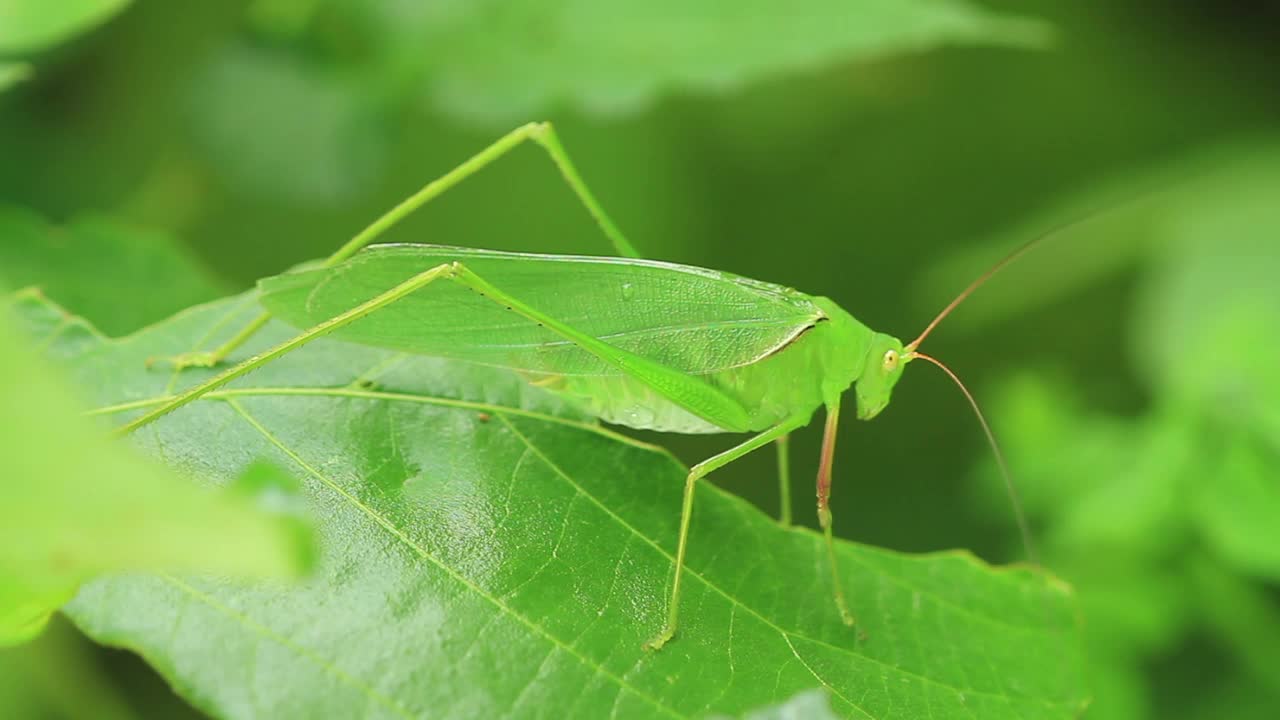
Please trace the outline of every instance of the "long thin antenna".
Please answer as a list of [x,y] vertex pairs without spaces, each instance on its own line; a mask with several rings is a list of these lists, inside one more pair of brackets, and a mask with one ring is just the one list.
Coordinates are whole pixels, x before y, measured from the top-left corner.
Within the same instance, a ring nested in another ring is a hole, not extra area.
[[[1004,268],[1046,240],[1058,235],[1095,218],[1099,215],[1115,208],[1118,204],[1112,204],[1101,209],[1096,208],[1080,214],[1064,224],[1058,225],[1021,245],[997,262],[968,286],[930,322],[915,340],[904,347],[907,352],[913,352],[935,328],[947,316],[976,290]],[[1150,193],[1144,190],[1118,205],[1124,205],[1136,198],[1143,198]]]
[[928,355],[912,350],[905,357],[923,359],[937,366],[949,376],[961,390],[971,406],[977,417],[996,458],[1007,492],[1010,498],[1019,532],[1028,558],[1032,564],[1039,565],[1039,559],[1023,509],[1022,504],[1003,454],[990,426],[980,409],[974,397],[954,372],[940,361]]
[[1004,257],[975,280],[958,295],[934,318],[918,337],[905,347],[906,352],[913,352],[934,329],[946,317],[970,295],[998,272],[1046,239],[1088,218],[1081,218],[1065,226],[1059,227],[1047,233],[1041,235],[1022,245]]

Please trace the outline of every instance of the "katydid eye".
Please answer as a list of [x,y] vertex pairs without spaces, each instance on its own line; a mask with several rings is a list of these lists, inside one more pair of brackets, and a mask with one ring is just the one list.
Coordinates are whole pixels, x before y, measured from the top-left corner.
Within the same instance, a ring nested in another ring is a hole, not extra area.
[[883,366],[886,371],[893,371],[897,367],[899,360],[899,354],[894,350],[888,350],[885,354],[883,360]]

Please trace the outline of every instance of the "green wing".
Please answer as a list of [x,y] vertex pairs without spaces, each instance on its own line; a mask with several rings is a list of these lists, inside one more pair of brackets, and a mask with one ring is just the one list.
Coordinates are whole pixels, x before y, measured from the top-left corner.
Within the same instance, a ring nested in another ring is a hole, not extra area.
[[[782,287],[711,270],[654,261],[600,257],[523,254],[430,245],[382,245],[369,248],[339,266],[272,277],[260,282],[262,304],[275,316],[302,329],[320,323],[428,269],[447,262],[460,261],[484,279],[535,308],[608,343],[690,374],[706,374],[748,365],[780,349],[824,315],[808,296]],[[559,336],[455,283],[440,281],[334,333],[344,340],[427,355],[465,360],[542,375],[571,376],[612,376],[620,372]]]

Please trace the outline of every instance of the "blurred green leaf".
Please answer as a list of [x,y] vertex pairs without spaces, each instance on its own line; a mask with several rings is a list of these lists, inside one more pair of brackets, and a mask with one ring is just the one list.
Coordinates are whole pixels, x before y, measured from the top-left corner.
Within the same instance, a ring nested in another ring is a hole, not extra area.
[[51,225],[35,213],[11,206],[0,206],[0,280],[12,287],[38,286],[45,294],[112,334],[128,333],[189,306],[222,295],[222,288],[181,245],[163,234],[136,229],[103,217],[89,216],[76,219],[64,226]]
[[429,83],[439,105],[467,118],[507,122],[546,110],[547,106],[567,101],[588,111],[607,113],[629,112],[650,102],[659,93],[673,90],[724,91],[762,76],[814,69],[831,63],[874,58],[948,44],[1034,46],[1046,41],[1046,27],[1034,22],[997,16],[960,0],[807,0],[782,6],[762,1],[700,4],[673,0],[600,3],[581,0],[567,0],[554,7],[536,0],[517,2],[479,2],[455,5],[448,14],[434,11],[435,25],[426,37],[442,51]]
[[1090,685],[1094,692],[1088,711],[1084,716],[1090,720],[1136,720],[1147,716],[1149,703],[1146,696],[1146,679],[1140,668],[1131,656],[1110,656],[1092,649],[1089,653],[1088,674]]
[[93,655],[93,648],[64,618],[56,617],[39,637],[20,647],[0,647],[0,708],[6,717],[24,720],[71,720],[91,714],[94,720],[131,720],[138,718]]
[[[1182,493],[1185,470],[1199,449],[1195,430],[1178,414],[1137,422],[1085,410],[1073,389],[1061,379],[1052,380],[1040,374],[1023,373],[1001,384],[993,406],[1012,467],[1016,469],[1029,512],[1053,518],[1042,534],[1049,545],[1077,550],[1083,547],[1125,548],[1130,553],[1150,555],[1162,553],[1181,539],[1185,520]],[[986,467],[989,503],[1009,504],[993,464]]]
[[[990,404],[1026,509],[1039,531],[1049,565],[1078,587],[1087,588],[1080,601],[1089,620],[1091,642],[1112,656],[1167,647],[1185,630],[1189,603],[1180,576],[1161,566],[1161,559],[1179,550],[1188,537],[1184,484],[1196,475],[1188,468],[1200,447],[1193,428],[1173,416],[1145,422],[1086,411],[1078,397],[1065,382],[1049,373],[1023,373],[1001,383]],[[1002,512],[1009,502],[993,463],[983,462],[984,505]]]
[[[343,199],[375,182],[385,161],[386,149],[372,93],[349,73],[312,63],[288,53],[235,43],[222,51],[206,68],[202,77],[193,86],[192,102],[194,134],[228,189],[253,196],[271,193],[290,203],[324,204]],[[245,97],[255,98],[248,108],[243,101]]]
[[[212,572],[255,576],[296,574],[307,565],[308,531],[294,518],[275,517],[255,510],[255,500],[211,494],[146,459],[83,419],[74,398],[8,327],[7,310],[0,314],[0,474],[0,645],[21,642],[38,633],[50,614],[71,597],[81,582],[103,573],[139,569]],[[16,309],[25,315],[58,315],[38,325],[52,329],[38,340],[73,345],[93,340],[83,322],[62,315],[30,292],[18,299]]]
[[400,77],[407,88],[421,83],[438,106],[459,117],[496,126],[523,121],[566,103],[595,114],[632,112],[671,91],[722,92],[765,77],[820,68],[827,65],[925,50],[948,44],[1036,47],[1047,41],[1047,28],[1039,22],[992,13],[963,0],[804,0],[783,6],[767,2],[686,3],[673,0],[598,3],[584,0],[489,2],[347,4],[368,23],[389,77]]
[[1190,508],[1207,543],[1230,566],[1244,573],[1273,581],[1280,580],[1280,477],[1275,473],[1280,461],[1276,452],[1245,435],[1220,432],[1216,433],[1220,452],[1205,452],[1197,461],[1198,470],[1192,479]]
[[30,74],[30,66],[24,63],[4,62],[0,62],[0,93],[12,86],[26,79]]
[[1280,148],[1262,148],[1232,168],[1233,172],[1203,187],[1193,206],[1179,207],[1166,221],[1168,230],[1150,278],[1140,294],[1134,319],[1133,354],[1140,371],[1157,393],[1175,402],[1189,402],[1220,425],[1262,435],[1280,454],[1280,333],[1273,332],[1280,313],[1280,207],[1274,189],[1280,186]]
[[1221,564],[1197,553],[1189,559],[1190,575],[1205,612],[1207,625],[1215,630],[1214,637],[1232,651],[1241,669],[1272,694],[1280,694],[1280,611],[1269,589],[1260,588],[1226,569]]
[[1173,702],[1182,702],[1179,707],[1181,720],[1220,720],[1225,717],[1234,720],[1273,720],[1276,707],[1280,707],[1280,693],[1262,688],[1250,677],[1240,673],[1233,673],[1222,683],[1206,689],[1183,687],[1185,697],[1176,698]]
[[50,47],[101,24],[127,6],[131,0],[0,0],[0,53],[30,53]]
[[[322,205],[367,190],[388,162],[387,116],[394,105],[428,93],[432,105],[473,124],[504,130],[569,104],[594,114],[631,114],[669,92],[725,92],[761,78],[954,44],[1029,47],[1044,43],[1048,29],[1040,22],[998,15],[961,0],[810,0],[780,8],[771,3],[589,2],[570,0],[556,4],[538,0],[423,3],[319,3],[279,0],[254,3],[249,16],[263,35],[299,35],[318,24],[315,34],[289,44],[228,43],[192,86],[192,122],[206,157],[229,189],[243,193],[276,195],[288,203]],[[345,49],[352,57],[312,52],[316,44]],[[326,10],[334,37],[324,34]]]
[[[840,716],[1075,717],[1085,701],[1070,590],[1028,568],[993,570],[963,552],[915,557],[843,543],[838,548],[861,627],[842,626],[833,606],[820,537],[810,530],[787,529],[709,484],[699,488],[680,635],[657,654],[640,647],[662,624],[685,469],[665,453],[577,419],[560,400],[501,371],[320,340],[140,430],[134,439],[177,468],[230,479],[261,455],[302,476],[324,540],[321,574],[306,587],[238,586],[212,580],[149,575],[106,579],[85,587],[67,612],[92,638],[137,650],[196,706],[221,717],[399,716],[539,714],[688,717],[750,711],[822,685]],[[124,340],[54,350],[94,383],[105,412],[122,421],[205,374],[145,370],[143,360],[222,340],[257,310],[248,296],[192,310]],[[258,342],[274,342],[294,331],[274,325]]]

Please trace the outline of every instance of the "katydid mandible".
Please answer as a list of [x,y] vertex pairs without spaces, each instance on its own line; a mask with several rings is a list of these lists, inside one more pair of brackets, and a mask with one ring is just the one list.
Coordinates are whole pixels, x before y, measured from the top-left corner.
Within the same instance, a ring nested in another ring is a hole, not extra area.
[[[835,601],[843,622],[854,625],[840,581],[829,503],[841,395],[853,388],[858,419],[872,420],[886,407],[905,366],[918,357],[940,366],[961,388],[979,418],[1005,477],[1026,547],[1030,539],[999,449],[972,396],[946,366],[917,350],[921,342],[969,293],[1037,242],[1025,244],[971,284],[910,343],[870,329],[829,299],[719,271],[642,259],[589,192],[548,123],[533,123],[515,130],[396,207],[353,238],[319,268],[265,279],[259,283],[264,313],[229,342],[211,352],[194,352],[175,360],[179,366],[219,364],[273,316],[306,331],[300,335],[223,372],[121,428],[127,433],[320,336],[331,335],[346,341],[509,368],[606,422],[636,428],[679,433],[752,433],[748,440],[693,466],[687,474],[665,625],[645,647],[659,649],[676,634],[681,586],[697,480],[772,442],[778,447],[783,524],[790,521],[787,442],[790,432],[808,424],[820,406],[826,417],[817,481],[817,516],[825,540]],[[428,245],[368,245],[403,217],[530,138],[546,149],[568,183],[622,257],[539,255]]]

